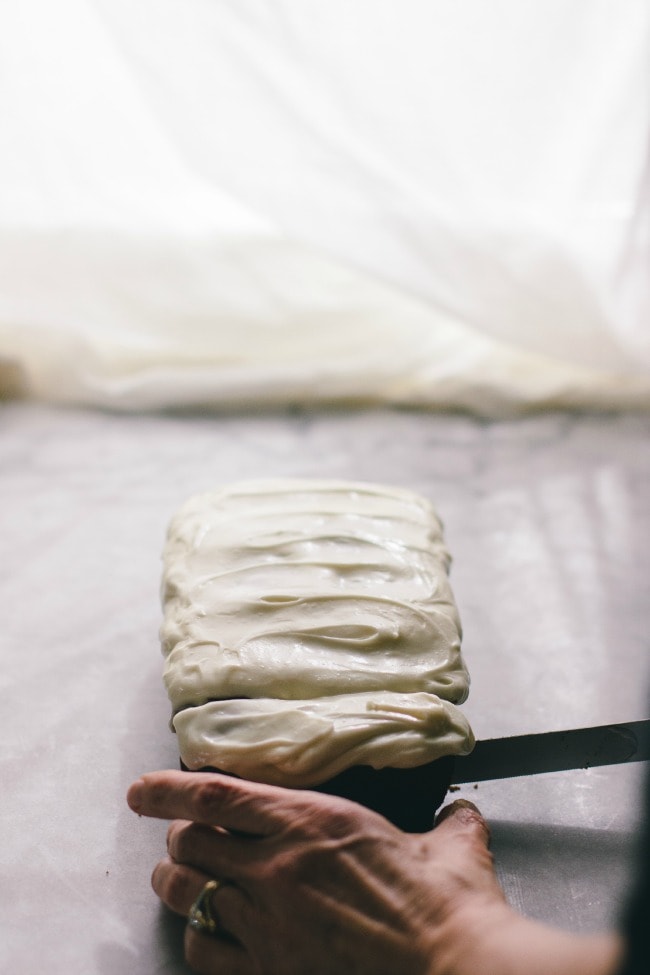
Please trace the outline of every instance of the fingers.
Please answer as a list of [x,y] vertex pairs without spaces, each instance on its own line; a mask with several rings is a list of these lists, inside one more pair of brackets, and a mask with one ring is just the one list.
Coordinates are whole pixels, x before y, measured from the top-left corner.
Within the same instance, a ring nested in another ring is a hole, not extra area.
[[167,847],[169,855],[174,861],[207,872],[213,876],[239,880],[248,875],[247,866],[258,858],[259,854],[256,840],[249,837],[245,839],[211,827],[184,821],[175,821],[170,825],[167,835]]
[[269,836],[284,830],[292,824],[298,810],[304,803],[297,793],[277,787],[250,782],[214,773],[191,773],[175,771],[164,771],[145,774],[131,786],[127,794],[127,800],[132,809],[141,815],[165,819],[184,819],[207,825],[220,826],[230,830],[261,836]]
[[489,845],[490,837],[489,828],[477,807],[468,800],[458,799],[441,810],[436,821],[435,832],[437,836],[463,836],[470,837],[482,844],[486,849]]
[[[175,913],[186,916],[207,882],[215,878],[195,868],[176,863],[170,858],[165,858],[157,864],[152,875],[152,887],[160,899]],[[241,929],[249,912],[249,901],[245,893],[233,883],[225,878],[220,880],[218,889],[210,895],[211,905],[214,909],[213,914],[217,915],[220,926],[229,934],[233,935]]]
[[[241,942],[251,927],[251,905],[245,893],[225,879],[209,897],[209,912],[217,924],[217,930],[213,935],[187,928],[185,942],[188,961],[200,972],[226,971],[230,974],[250,971],[250,961]],[[161,901],[177,914],[186,917],[208,881],[214,879],[201,871],[175,862],[168,857],[158,863],[151,878],[151,885]]]
[[254,969],[250,958],[242,946],[234,942],[217,937],[200,933],[188,927],[185,933],[185,956],[192,969],[201,975],[213,975],[217,972],[229,975],[253,975]]
[[156,865],[151,878],[152,887],[157,895],[166,906],[176,913],[187,917],[191,906],[199,895],[204,886],[211,878],[208,874],[187,865],[175,863],[171,858],[165,858]]

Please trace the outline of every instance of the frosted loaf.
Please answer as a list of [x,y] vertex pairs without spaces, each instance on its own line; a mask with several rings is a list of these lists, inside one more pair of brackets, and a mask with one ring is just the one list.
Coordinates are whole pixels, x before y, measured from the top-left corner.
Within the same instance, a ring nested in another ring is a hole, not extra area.
[[457,705],[467,697],[469,678],[460,653],[460,624],[447,576],[449,561],[439,521],[429,501],[407,490],[346,482],[283,480],[244,483],[191,498],[172,519],[164,552],[162,645],[165,656],[164,676],[183,762],[188,768],[215,767],[253,779],[295,786],[312,786],[351,766],[414,768],[444,755],[467,753],[473,745],[472,732]]

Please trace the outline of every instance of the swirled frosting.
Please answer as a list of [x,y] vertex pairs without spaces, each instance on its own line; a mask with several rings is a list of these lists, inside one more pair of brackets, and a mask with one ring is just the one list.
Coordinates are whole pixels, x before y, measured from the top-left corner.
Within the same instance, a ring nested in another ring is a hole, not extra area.
[[172,705],[183,760],[190,769],[211,765],[253,778],[295,785],[313,784],[350,765],[399,766],[423,764],[442,754],[464,752],[472,747],[471,731],[455,706],[467,697],[468,675],[460,653],[460,623],[448,580],[449,557],[438,518],[429,501],[408,490],[336,481],[262,480],[192,497],[172,519],[164,552],[162,649],[165,655],[164,679]]
[[217,755],[220,769],[250,779],[275,784],[306,787],[320,783],[353,765],[385,766],[388,753],[392,767],[409,768],[424,764],[443,755],[468,751],[473,742],[471,730],[459,707],[426,693],[367,692],[293,701],[263,698],[216,701],[179,712],[172,721],[182,744],[182,754],[190,758],[189,767],[196,769],[214,764]]

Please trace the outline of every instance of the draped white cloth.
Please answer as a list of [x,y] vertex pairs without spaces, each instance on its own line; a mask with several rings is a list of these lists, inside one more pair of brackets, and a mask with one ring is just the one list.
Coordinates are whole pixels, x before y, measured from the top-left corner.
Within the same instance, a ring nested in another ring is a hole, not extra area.
[[54,400],[134,409],[178,405],[228,406],[327,401],[376,401],[470,409],[489,416],[540,406],[613,408],[650,407],[650,234],[649,230],[650,4],[643,0],[216,0],[25,0],[0,5],[0,387]]

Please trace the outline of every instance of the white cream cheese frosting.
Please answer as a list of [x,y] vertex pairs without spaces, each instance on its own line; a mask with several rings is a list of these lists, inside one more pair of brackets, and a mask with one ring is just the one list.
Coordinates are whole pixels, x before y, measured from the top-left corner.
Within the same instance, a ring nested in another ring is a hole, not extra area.
[[[449,555],[443,541],[441,524],[430,502],[409,490],[350,482],[306,480],[263,480],[235,485],[190,499],[172,519],[164,552],[162,647],[166,657],[164,675],[185,764],[192,768],[210,765],[263,780],[305,785],[355,763],[399,767],[407,753],[419,757],[409,764],[423,764],[441,755],[471,750],[471,731],[453,705],[466,699],[469,681],[460,650],[461,626],[448,580]],[[386,694],[398,695],[392,712]],[[318,741],[317,745],[301,747],[300,741]],[[439,738],[430,731],[437,723]]]
[[179,738],[180,750],[188,768],[198,769],[215,764],[216,755],[219,768],[248,779],[287,786],[307,787],[321,783],[353,765],[410,768],[424,764],[443,755],[469,751],[473,744],[472,732],[459,707],[427,693],[368,692],[291,701],[264,698],[217,701],[179,711],[172,722]]

